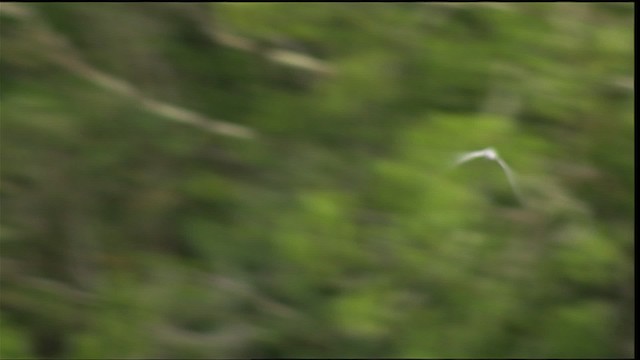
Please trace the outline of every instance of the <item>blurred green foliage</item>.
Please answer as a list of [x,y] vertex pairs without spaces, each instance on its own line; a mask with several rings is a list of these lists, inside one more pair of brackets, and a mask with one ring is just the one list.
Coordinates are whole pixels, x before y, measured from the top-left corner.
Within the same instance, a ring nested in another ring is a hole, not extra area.
[[[1,228],[0,357],[119,358],[356,357],[597,358],[634,356],[633,228],[634,224],[633,3],[214,3],[1,4]],[[145,96],[253,129],[259,138],[237,139],[176,122],[144,106],[144,100],[98,85],[95,75],[61,66],[61,55],[47,43],[47,31],[61,34],[88,65],[134,86]],[[527,202],[516,201],[499,167],[479,159],[452,170],[451,161],[457,153],[494,146],[515,170]],[[318,62],[332,71],[318,71]]]

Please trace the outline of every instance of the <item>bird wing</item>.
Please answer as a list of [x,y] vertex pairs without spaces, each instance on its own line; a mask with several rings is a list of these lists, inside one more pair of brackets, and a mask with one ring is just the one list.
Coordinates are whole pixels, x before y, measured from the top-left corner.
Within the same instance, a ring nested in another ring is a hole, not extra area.
[[478,150],[480,151],[475,151],[463,154],[458,157],[455,163],[455,166],[459,165],[463,163],[479,157],[483,157],[486,156],[486,150]]
[[496,160],[501,167],[504,171],[511,186],[515,194],[518,198],[518,199],[522,201],[522,197],[518,187],[515,181],[515,179],[512,171],[508,165],[499,156]]

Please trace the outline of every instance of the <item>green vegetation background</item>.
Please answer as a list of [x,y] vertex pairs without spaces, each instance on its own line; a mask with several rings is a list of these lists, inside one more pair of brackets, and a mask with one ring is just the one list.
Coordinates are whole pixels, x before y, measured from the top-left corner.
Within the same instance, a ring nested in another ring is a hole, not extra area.
[[[4,3],[0,5],[1,135],[1,231],[0,354],[2,358],[369,357],[588,357],[634,357],[634,91],[634,3],[310,3],[306,4],[202,3]],[[453,170],[448,166],[456,153],[494,146],[515,171],[527,202],[517,203],[499,167],[480,159]],[[237,125],[228,131],[202,125],[215,119]],[[191,124],[170,105],[202,115]]]

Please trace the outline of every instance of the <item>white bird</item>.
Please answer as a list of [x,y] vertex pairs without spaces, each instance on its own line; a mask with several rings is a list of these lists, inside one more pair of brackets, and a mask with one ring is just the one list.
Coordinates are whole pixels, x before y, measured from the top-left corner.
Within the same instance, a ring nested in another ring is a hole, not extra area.
[[498,153],[491,147],[485,149],[477,151],[470,152],[462,154],[458,157],[454,165],[457,166],[476,158],[487,158],[485,159],[496,161],[504,171],[511,186],[517,198],[522,202],[523,199],[514,178],[512,171],[503,159],[499,157]]

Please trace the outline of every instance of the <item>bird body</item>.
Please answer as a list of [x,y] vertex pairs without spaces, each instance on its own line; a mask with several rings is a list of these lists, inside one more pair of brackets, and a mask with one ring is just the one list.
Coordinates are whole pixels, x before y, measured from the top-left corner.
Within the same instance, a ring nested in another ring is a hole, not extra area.
[[466,153],[460,155],[457,159],[454,165],[458,166],[464,163],[477,158],[483,158],[497,162],[504,172],[516,196],[522,202],[522,197],[518,188],[512,171],[506,163],[498,154],[496,150],[491,147],[485,149]]

